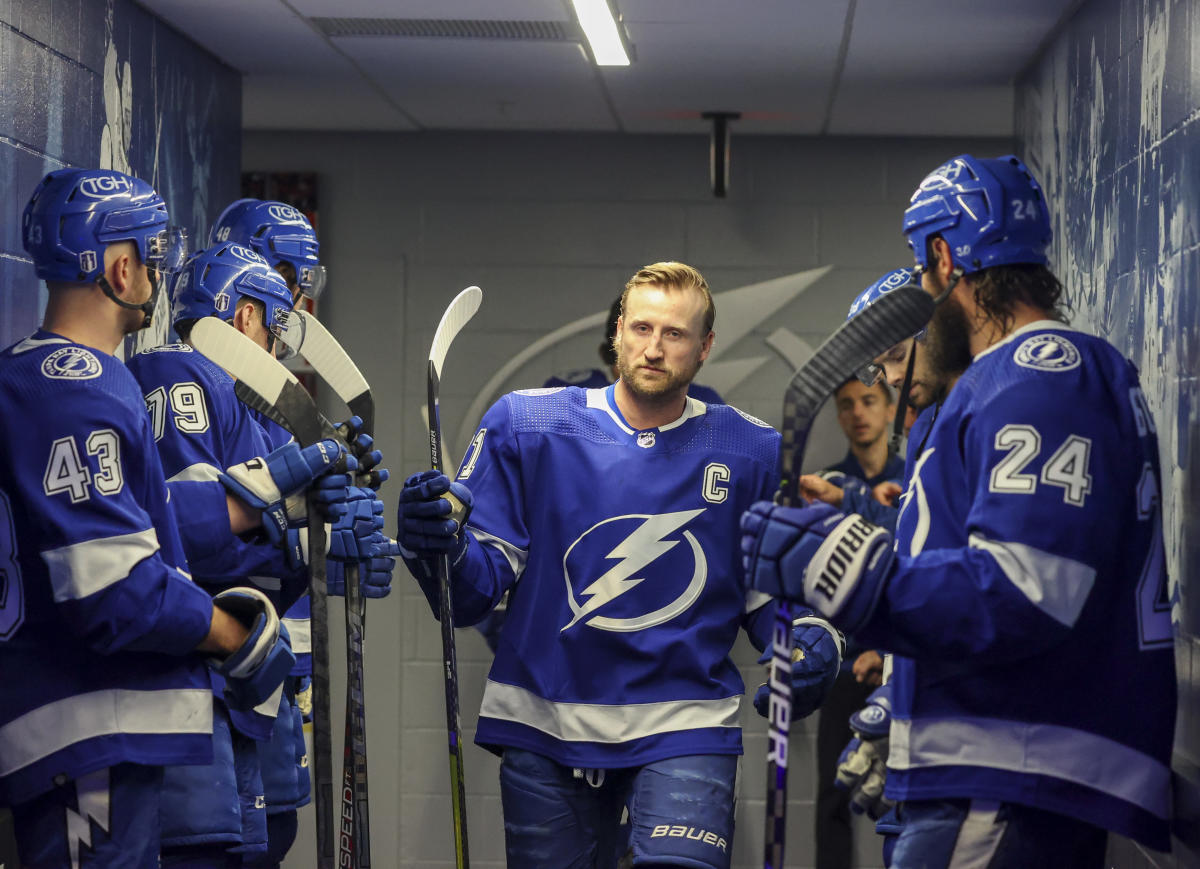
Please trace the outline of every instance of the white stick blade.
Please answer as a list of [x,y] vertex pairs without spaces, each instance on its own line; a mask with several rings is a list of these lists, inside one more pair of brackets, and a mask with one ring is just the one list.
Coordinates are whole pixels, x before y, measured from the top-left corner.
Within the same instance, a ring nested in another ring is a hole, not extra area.
[[[300,330],[303,335],[302,343],[295,347],[338,395],[348,399],[369,391],[369,385],[355,364],[337,340],[315,316],[306,311],[294,311],[290,318],[303,324]],[[284,336],[285,343],[293,329],[289,321],[289,327]]]
[[295,377],[264,349],[229,324],[214,317],[205,317],[196,321],[192,328],[189,338],[194,347],[237,379],[243,381],[266,400],[274,402],[289,381],[298,383]]
[[448,349],[455,337],[479,309],[482,297],[482,290],[475,285],[463,290],[450,304],[443,315],[435,332],[430,352],[429,358],[440,376]]

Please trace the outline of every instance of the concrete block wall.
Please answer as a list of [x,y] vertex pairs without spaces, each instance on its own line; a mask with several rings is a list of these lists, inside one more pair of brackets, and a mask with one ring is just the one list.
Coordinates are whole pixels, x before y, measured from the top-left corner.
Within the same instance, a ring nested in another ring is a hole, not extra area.
[[[604,312],[637,266],[662,259],[681,259],[702,269],[715,293],[829,265],[832,269],[774,315],[753,318],[749,334],[725,349],[725,360],[765,358],[754,374],[726,394],[728,401],[777,425],[788,368],[763,342],[783,326],[814,346],[842,320],[852,297],[886,270],[912,262],[899,230],[902,210],[919,179],[943,160],[964,151],[993,155],[1012,151],[1007,140],[740,138],[734,130],[730,198],[715,200],[709,192],[707,137],[463,133],[389,134],[245,133],[244,169],[318,172],[322,259],[330,268],[330,284],[319,313],[356,359],[376,393],[379,438],[395,481],[382,491],[392,512],[399,480],[429,463],[422,418],[429,341],[444,307],[462,287],[476,283],[485,290],[482,308],[451,349],[442,381],[442,419],[452,456],[460,457],[477,421],[465,417],[490,377],[514,355],[577,318]],[[415,584],[402,574],[390,599],[370,602],[367,638],[368,731],[370,740],[373,853],[381,865],[438,869],[452,865],[439,629]],[[457,631],[472,865],[503,866],[503,835],[495,758],[470,743],[490,656],[477,632]],[[762,865],[765,727],[746,703],[747,739],[733,861],[738,868]],[[795,727],[788,866],[811,867],[814,718]],[[597,366],[601,326],[557,342],[512,373],[501,389],[538,386],[553,372]],[[808,464],[814,468],[841,457],[846,445],[831,418],[815,434]],[[859,866],[880,866],[878,842],[869,823],[859,828]],[[311,866],[311,829],[305,828],[287,866]],[[736,654],[751,687],[763,678],[744,639]],[[718,306],[716,340],[740,312]],[[340,660],[339,631],[334,630],[334,661]],[[331,620],[339,625],[342,612],[331,605]]]
[[1017,83],[1017,127],[1021,150],[1045,186],[1054,217],[1055,240],[1053,262],[1075,305],[1074,322],[1109,338],[1140,367],[1144,388],[1157,421],[1163,477],[1165,543],[1170,574],[1180,694],[1173,765],[1176,820],[1173,854],[1164,855],[1112,837],[1109,864],[1122,869],[1200,866],[1200,472],[1200,186],[1200,8],[1189,0],[1090,0],[1082,4]]
[[[67,166],[118,169],[150,181],[165,198],[174,223],[187,228],[193,240],[205,237],[216,208],[236,197],[239,182],[240,75],[129,0],[0,0],[0,348],[35,330],[46,301],[21,242],[21,214],[36,185],[47,172]],[[165,323],[160,323],[151,344],[165,336]]]

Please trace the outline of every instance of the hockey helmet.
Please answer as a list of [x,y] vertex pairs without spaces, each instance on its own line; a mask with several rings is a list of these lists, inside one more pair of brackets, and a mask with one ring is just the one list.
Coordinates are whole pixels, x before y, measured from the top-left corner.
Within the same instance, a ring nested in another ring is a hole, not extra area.
[[287,358],[291,353],[286,343],[280,340],[292,314],[292,296],[283,277],[254,251],[233,242],[212,246],[193,255],[175,275],[172,291],[172,325],[213,315],[227,322],[234,317],[239,299],[245,297],[259,301],[264,307],[264,325],[270,334],[279,358]]
[[281,263],[288,263],[294,271],[297,284],[302,294],[314,300],[318,298],[327,283],[327,271],[319,262],[319,244],[310,222],[301,211],[283,202],[247,198],[238,200],[228,206],[217,219],[211,231],[210,244],[234,242],[257,251],[271,265],[276,267]]
[[22,224],[22,244],[33,260],[38,278],[53,282],[93,282],[104,275],[104,250],[109,243],[133,241],[143,264],[155,270],[169,272],[179,267],[186,256],[186,232],[168,225],[168,213],[163,199],[147,182],[118,171],[70,168],[53,171],[43,178],[24,210]]
[[1011,155],[998,158],[977,158],[970,155],[961,155],[940,166],[925,178],[914,193],[903,219],[903,231],[917,261],[922,268],[928,267],[928,239],[940,234],[949,245],[954,264],[966,275],[994,266],[1022,264],[1047,265],[1047,248],[1053,238],[1046,201],[1041,187],[1022,161]]

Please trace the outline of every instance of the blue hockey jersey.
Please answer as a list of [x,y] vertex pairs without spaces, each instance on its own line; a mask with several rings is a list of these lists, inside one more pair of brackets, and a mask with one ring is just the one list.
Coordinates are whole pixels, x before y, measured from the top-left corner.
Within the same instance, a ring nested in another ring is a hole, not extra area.
[[896,800],[959,797],[1012,801],[1067,815],[1165,850],[1169,847],[1170,755],[1177,697],[1162,542],[1158,453],[1154,426],[1133,366],[1104,341],[1048,320],[1026,326],[977,356],[951,391],[918,456],[910,456],[907,487],[897,528],[897,567],[869,624],[857,634],[862,641],[895,652],[893,713],[887,794]]
[[744,595],[738,546],[740,514],[753,502],[770,496],[777,486],[779,436],[769,426],[730,407],[688,399],[683,416],[669,425],[637,432],[621,417],[611,386],[605,389],[540,389],[507,394],[487,412],[457,475],[476,496],[468,528],[479,551],[453,583],[456,620],[469,625],[481,619],[510,588],[507,614],[484,693],[476,741],[489,749],[512,745],[540,753],[570,767],[622,768],[682,754],[740,754],[739,704],[744,685],[729,655],[739,629],[769,598]]
[[[268,543],[262,534],[239,537],[230,532],[225,488],[217,479],[226,467],[268,454],[273,449],[261,424],[233,392],[234,380],[228,373],[185,343],[155,347],[131,358],[127,366],[142,387],[152,421],[157,446],[184,531],[185,547],[195,580],[214,593],[230,587],[253,583],[285,609],[305,589],[305,573],[288,569],[282,551]],[[205,537],[188,529],[204,529]]]
[[21,803],[67,780],[125,761],[152,765],[206,763],[211,760],[212,705],[207,669],[198,656],[188,654],[208,633],[213,609],[209,595],[190,581],[142,393],[124,365],[110,355],[42,330],[0,353],[0,625],[0,803]]

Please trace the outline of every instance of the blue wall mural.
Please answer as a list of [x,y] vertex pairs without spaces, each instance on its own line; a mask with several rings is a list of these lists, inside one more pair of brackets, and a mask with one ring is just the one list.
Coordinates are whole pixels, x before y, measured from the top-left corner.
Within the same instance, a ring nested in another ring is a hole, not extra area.
[[1118,866],[1200,866],[1200,313],[1200,8],[1191,0],[1090,0],[1081,7],[1017,84],[1017,130],[1024,156],[1045,186],[1054,216],[1054,266],[1073,298],[1075,324],[1107,337],[1137,364],[1158,423],[1164,480],[1164,525],[1176,627],[1181,709],[1177,727],[1175,768],[1177,836],[1172,858],[1116,843]]
[[[194,248],[221,207],[239,195],[241,76],[128,0],[57,0],[53,3],[0,3],[0,201],[0,347],[34,330],[44,303],[44,287],[36,278],[20,242],[20,215],[37,182],[47,171],[65,166],[89,166],[120,169],[150,181],[165,198],[174,222],[187,228]],[[165,334],[166,316],[156,318],[158,328],[138,337],[139,345],[160,343]]]

